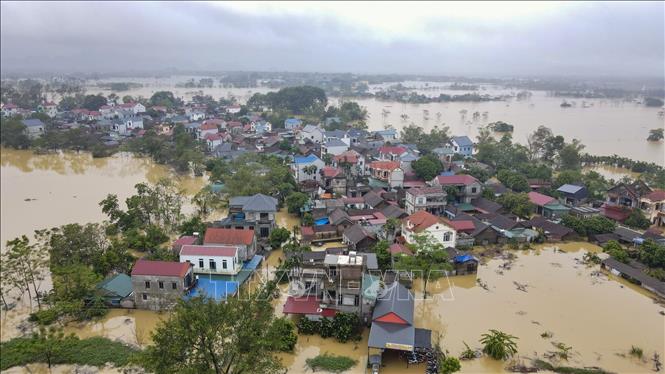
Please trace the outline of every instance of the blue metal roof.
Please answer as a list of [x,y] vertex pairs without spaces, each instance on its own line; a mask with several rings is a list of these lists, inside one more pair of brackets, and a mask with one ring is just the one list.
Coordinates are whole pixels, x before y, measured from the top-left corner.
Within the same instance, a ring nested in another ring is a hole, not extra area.
[[460,255],[455,257],[454,260],[455,263],[462,263],[474,260],[476,260],[473,256],[469,254],[464,254],[466,255]]
[[298,164],[309,163],[316,162],[314,161],[319,160],[317,156],[312,154],[311,154],[307,156],[298,156],[294,157],[294,163]]
[[579,191],[585,187],[571,184],[564,184],[557,189],[557,191],[573,194],[578,192]]
[[474,144],[473,143],[469,137],[465,136],[457,136],[452,138],[452,140],[456,142],[458,145],[463,147],[466,146],[471,146]]

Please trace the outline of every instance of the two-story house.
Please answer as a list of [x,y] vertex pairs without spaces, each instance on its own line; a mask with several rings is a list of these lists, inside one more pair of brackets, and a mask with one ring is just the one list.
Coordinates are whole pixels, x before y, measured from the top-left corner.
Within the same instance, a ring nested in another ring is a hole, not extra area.
[[40,137],[44,134],[45,130],[45,124],[41,120],[37,119],[25,119],[21,121],[25,128],[26,135],[32,139]]
[[444,218],[435,216],[430,213],[423,210],[424,211],[418,211],[404,218],[402,222],[402,235],[408,244],[416,244],[416,236],[421,235],[430,236],[434,242],[441,244],[445,247],[454,247],[456,244],[456,238],[457,234],[455,228]]
[[326,166],[321,169],[321,179],[325,190],[339,195],[346,195],[347,181],[346,177],[343,171],[339,168]]
[[472,140],[467,136],[456,136],[451,138],[450,142],[452,146],[454,153],[462,155],[466,157],[472,156],[473,152],[474,145]]
[[345,171],[345,173],[349,174],[353,176],[360,176],[365,175],[366,169],[366,160],[364,156],[354,150],[348,150],[333,157],[332,163],[333,167],[338,167]]
[[640,208],[652,224],[659,226],[665,226],[665,191],[661,190],[655,190],[650,193],[640,198]]
[[319,144],[323,142],[324,134],[323,130],[319,127],[314,125],[308,124],[299,132],[298,137],[301,143],[304,143],[306,139],[314,143]]
[[173,307],[195,284],[195,279],[193,275],[193,268],[192,264],[186,262],[154,261],[139,259],[135,264],[131,273],[131,280],[134,297],[134,302],[137,309],[164,310]]
[[278,203],[276,198],[262,194],[256,194],[252,196],[238,196],[234,197],[229,200],[229,212],[226,218],[218,222],[218,226],[225,228],[231,228],[253,230],[258,238],[263,239],[268,238],[270,234],[275,227],[275,219]]
[[645,196],[652,192],[652,189],[647,186],[642,180],[637,180],[629,184],[621,182],[611,188],[607,192],[606,205],[618,207],[633,208],[639,207],[639,203],[642,196]]
[[[470,175],[463,175],[454,175],[438,176],[428,183],[432,186],[441,186],[448,194],[448,199],[460,203],[471,203],[472,200],[478,197],[482,194],[482,184],[474,177]],[[454,191],[454,195],[450,194]]]
[[307,180],[320,180],[320,170],[326,165],[320,158],[313,154],[306,156],[295,156],[291,168],[292,173],[297,182],[301,182]]
[[375,254],[371,253],[361,254],[351,250],[347,254],[333,254],[326,252],[307,252],[296,255],[303,256],[300,265],[291,271],[291,282],[289,286],[289,292],[292,296],[288,297],[283,310],[284,314],[299,314],[313,320],[317,320],[323,317],[332,317],[338,312],[354,313],[366,321],[371,314],[376,296],[366,295],[362,291],[368,289],[367,284],[372,278],[367,276],[368,271],[377,270],[378,266]]
[[407,147],[399,146],[381,146],[378,150],[380,160],[389,161],[399,161],[401,155],[402,155],[408,151]]
[[418,211],[424,210],[435,215],[441,215],[444,211],[447,204],[447,195],[442,186],[432,186],[430,187],[413,188],[406,190],[405,197],[405,209],[408,214],[412,214]]
[[374,161],[369,164],[369,172],[372,177],[386,183],[391,187],[402,187],[404,182],[404,171],[400,167],[400,161]]

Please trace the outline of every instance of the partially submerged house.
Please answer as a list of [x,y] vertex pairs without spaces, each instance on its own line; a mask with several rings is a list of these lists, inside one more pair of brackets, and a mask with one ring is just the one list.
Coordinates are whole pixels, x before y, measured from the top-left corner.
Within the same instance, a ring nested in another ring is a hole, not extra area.
[[185,263],[166,261],[152,261],[140,259],[135,264],[131,273],[131,280],[135,306],[139,309],[162,310],[168,309],[174,306],[191,288],[195,286],[196,281],[193,275],[193,265],[189,263]]
[[586,201],[588,197],[588,191],[586,187],[582,185],[568,184],[564,184],[555,190],[561,195],[560,200],[562,204],[573,206],[578,206]]
[[665,282],[659,280],[648,275],[644,271],[644,266],[636,262],[631,260],[629,264],[623,263],[611,257],[604,259],[601,263],[601,267],[609,271],[613,274],[624,278],[640,286],[645,289],[654,293],[661,297],[665,297]]
[[257,237],[265,240],[276,226],[275,221],[277,210],[278,201],[273,197],[261,194],[256,194],[251,196],[240,196],[232,197],[229,201],[229,212],[227,217],[216,223],[216,227],[231,228],[251,230],[255,232]]
[[179,253],[179,258],[180,262],[192,263],[194,273],[207,274],[215,274],[234,275],[239,273],[242,268],[243,262],[240,260],[238,247],[231,246],[211,245],[183,245]]
[[416,235],[423,235],[430,236],[435,242],[447,247],[453,247],[456,245],[457,235],[456,230],[444,218],[435,216],[425,211],[419,211],[403,219],[402,224],[402,235],[407,243],[413,244],[416,243]]
[[133,290],[131,277],[121,273],[108,278],[96,285],[96,291],[95,293],[103,298],[105,304],[112,307],[134,307],[134,302],[132,299],[132,294]]
[[253,259],[257,251],[257,242],[253,230],[234,229],[210,227],[206,231],[203,241],[204,245],[214,245],[232,247],[238,247],[238,256],[241,261],[247,261]]
[[531,203],[536,207],[536,213],[543,216],[547,218],[556,218],[560,217],[568,212],[570,208],[563,205],[556,199],[550,196],[545,195],[534,191],[532,191],[527,194]]

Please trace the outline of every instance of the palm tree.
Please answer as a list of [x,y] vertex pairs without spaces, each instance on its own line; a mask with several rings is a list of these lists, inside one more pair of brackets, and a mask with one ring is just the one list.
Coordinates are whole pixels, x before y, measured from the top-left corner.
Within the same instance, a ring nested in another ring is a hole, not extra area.
[[497,330],[492,329],[487,333],[483,334],[479,342],[483,345],[483,352],[496,360],[505,360],[511,357],[517,353],[517,345],[515,342],[518,338],[516,337]]
[[407,121],[409,117],[408,115],[404,113],[405,114],[401,114],[400,117],[404,123],[405,122]]

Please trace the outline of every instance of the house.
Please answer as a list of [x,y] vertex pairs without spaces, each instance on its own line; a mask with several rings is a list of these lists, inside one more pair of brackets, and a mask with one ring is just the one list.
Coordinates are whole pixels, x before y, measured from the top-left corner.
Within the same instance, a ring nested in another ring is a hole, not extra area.
[[640,198],[640,208],[652,224],[659,226],[665,226],[665,191],[661,190],[655,190]]
[[206,245],[183,245],[179,253],[179,258],[180,262],[187,262],[193,264],[193,269],[194,273],[206,274],[229,275],[235,275],[239,273],[242,268],[243,262],[240,260],[238,248],[234,246]]
[[198,234],[199,233],[193,233],[196,235],[186,235],[182,236],[173,242],[171,249],[174,254],[179,254],[180,250],[181,249],[183,245],[190,245],[197,244],[199,239]]
[[52,118],[56,117],[58,113],[57,106],[55,103],[51,102],[46,102],[41,105],[40,106],[40,111]]
[[415,328],[414,321],[415,298],[411,292],[398,282],[394,282],[383,290],[377,300],[372,315],[372,322],[368,339],[368,361],[379,367],[383,352],[387,349],[410,352],[419,349],[431,349],[431,330]]
[[[449,196],[449,199],[461,203],[469,203],[474,199],[478,198],[482,193],[482,185],[474,176],[462,174],[460,175],[439,175],[428,183],[432,186],[442,186]],[[450,195],[452,191],[456,194],[454,196]]]
[[195,133],[196,133],[197,139],[201,140],[205,139],[206,135],[211,134],[218,134],[219,130],[217,124],[213,122],[204,121],[204,122],[200,124],[201,125],[194,129]]
[[405,209],[407,214],[412,214],[418,211],[424,210],[435,215],[441,215],[445,209],[447,202],[447,195],[442,186],[430,186],[432,187],[412,188],[406,190],[405,197]]
[[534,230],[542,230],[547,240],[552,241],[564,241],[574,239],[576,235],[575,232],[571,229],[562,225],[557,224],[548,220],[547,218],[543,217],[535,217],[530,220],[522,222],[525,227],[530,228]]
[[569,210],[568,214],[579,218],[590,218],[594,216],[596,216],[600,214],[600,210],[592,207],[586,206],[576,206],[574,207],[573,207]]
[[226,112],[227,113],[232,114],[236,114],[240,112],[242,108],[240,107],[242,106],[235,104],[237,105],[231,105],[225,108]]
[[473,206],[474,210],[482,214],[497,213],[503,208],[501,204],[485,198],[479,197],[471,201],[471,205]]
[[567,205],[572,206],[576,206],[580,205],[586,201],[588,197],[588,191],[586,187],[578,185],[570,184],[565,184],[561,186],[555,190],[560,193],[561,197],[560,199],[561,203]]
[[401,187],[404,182],[404,173],[400,166],[399,161],[374,161],[369,164],[369,172],[372,177],[380,181],[387,183],[389,187]]
[[302,120],[295,118],[288,118],[284,121],[284,125],[285,129],[290,130],[294,130],[301,127],[302,124]]
[[639,207],[640,198],[649,194],[654,191],[641,180],[637,180],[630,184],[621,182],[607,191],[606,205],[614,207],[623,207],[632,209]]
[[124,103],[117,106],[117,108],[126,110],[130,111],[134,114],[145,113],[146,109],[144,105],[140,103],[136,103],[130,102],[128,103]]
[[376,235],[368,230],[360,224],[356,224],[346,229],[343,233],[343,243],[347,245],[351,250],[360,251],[367,251],[373,247],[378,241]]
[[436,155],[439,160],[444,163],[448,163],[452,162],[452,158],[455,153],[451,144],[447,142],[443,147],[439,147],[435,148],[431,151],[434,155]]
[[470,230],[464,230],[464,234],[473,240],[473,245],[483,245],[496,244],[502,241],[502,235],[500,229],[488,223],[483,222],[479,219],[470,215],[462,213],[462,214],[456,216],[452,221],[453,225],[459,233],[460,226],[455,226],[455,222],[465,222],[466,226],[468,221],[474,227]]
[[318,177],[321,169],[325,166],[325,163],[319,158],[315,155],[311,154],[307,156],[295,156],[291,168],[293,175],[297,182],[301,182],[307,180],[317,180],[321,179]]
[[527,194],[531,203],[536,206],[536,213],[543,216],[547,218],[556,218],[560,217],[568,212],[571,209],[565,206],[564,206],[558,202],[555,198],[533,191],[532,191]]
[[353,176],[360,176],[365,175],[366,169],[366,164],[365,157],[356,151],[354,150],[347,150],[333,157],[332,164],[333,167],[339,167],[346,171]]
[[314,125],[308,124],[302,129],[298,135],[300,142],[303,143],[307,139],[314,143],[319,144],[323,142],[324,133],[322,129]]
[[373,132],[374,135],[379,137],[385,142],[391,142],[397,140],[397,136],[398,136],[397,130],[393,129],[384,129],[386,130],[381,130]]
[[221,227],[230,229],[232,228],[248,230],[254,231],[259,239],[264,239],[268,238],[273,229],[276,227],[275,220],[277,210],[278,201],[273,197],[261,194],[256,194],[251,196],[237,196],[229,199],[229,212],[227,217],[215,224]]
[[661,297],[665,297],[665,282],[662,281],[650,276],[644,272],[644,265],[632,260],[627,264],[619,261],[611,257],[604,259],[601,263],[601,268],[605,269],[615,275],[626,279],[633,283],[638,285],[647,290],[656,294]]
[[217,147],[223,144],[223,140],[224,138],[222,134],[217,133],[211,134],[210,133],[205,135],[204,139],[207,145],[208,151],[212,151]]
[[166,261],[153,261],[138,259],[132,270],[131,277],[132,288],[134,296],[134,303],[137,309],[163,310],[171,308],[179,300],[195,285],[195,279],[193,275],[193,266],[189,263],[185,263]]
[[415,174],[412,167],[412,163],[418,160],[419,156],[414,153],[415,152],[408,151],[407,152],[400,155],[398,159],[400,162],[400,166],[405,173],[410,174],[410,173]]
[[461,275],[476,274],[477,272],[479,261],[476,257],[468,253],[463,252],[451,247],[447,247],[446,251],[448,255],[449,262],[452,267],[452,275]]
[[272,131],[272,124],[269,122],[264,120],[260,120],[260,121],[255,122],[253,128],[254,132],[258,134],[262,134],[267,133]]
[[403,219],[402,224],[402,235],[408,244],[416,244],[415,236],[420,235],[426,235],[431,237],[435,242],[447,247],[454,247],[457,239],[457,231],[444,218],[435,216],[425,211],[418,211]]
[[223,228],[211,227],[206,230],[203,243],[206,245],[211,245],[230,246],[238,248],[238,256],[241,261],[247,261],[252,259],[256,253],[257,249],[257,243],[254,230],[250,230],[230,228]]
[[311,320],[318,320],[324,317],[332,317],[338,312],[352,313],[357,315],[363,320],[369,320],[376,298],[376,293],[365,292],[379,279],[375,277],[369,277],[367,272],[378,268],[375,254],[371,253],[361,254],[351,250],[347,254],[333,254],[326,252],[309,252],[294,254],[300,257],[300,265],[291,271],[290,276],[289,294],[298,296],[288,296],[283,308],[283,313],[301,315]]
[[455,154],[459,154],[463,156],[468,157],[472,156],[473,152],[474,145],[470,138],[466,136],[456,136],[451,138],[450,142],[452,146],[453,151]]
[[20,109],[18,106],[12,103],[2,104],[2,114],[7,117],[11,117],[17,115]]
[[187,115],[190,122],[199,121],[205,119],[206,115],[205,111],[199,110],[192,110],[187,113]]
[[40,137],[44,134],[45,130],[45,124],[39,119],[25,119],[20,122],[26,127],[25,131],[26,135],[32,139]]
[[401,155],[405,154],[408,149],[402,146],[381,146],[378,150],[380,160],[389,161],[398,161]]
[[349,147],[348,144],[338,139],[330,139],[322,145],[321,150],[321,154],[330,154],[336,156],[341,154],[348,150]]
[[341,169],[329,166],[325,166],[320,170],[321,175],[321,179],[323,184],[324,189],[338,195],[345,195],[346,193],[347,181],[346,177]]
[[[105,304],[112,307],[118,307],[122,305],[133,306],[132,293],[133,291],[131,277],[121,273],[108,278],[96,285],[96,289],[95,293],[103,298]],[[130,300],[129,304],[125,303]]]

